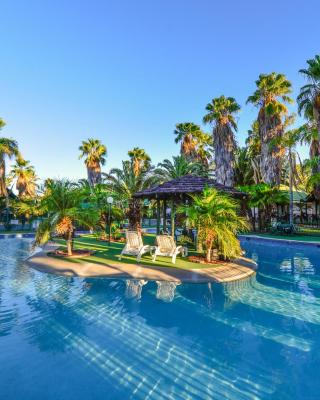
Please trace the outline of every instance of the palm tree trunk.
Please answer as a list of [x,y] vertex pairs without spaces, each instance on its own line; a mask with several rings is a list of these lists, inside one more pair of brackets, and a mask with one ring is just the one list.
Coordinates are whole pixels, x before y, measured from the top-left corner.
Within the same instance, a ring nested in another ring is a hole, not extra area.
[[282,156],[280,145],[270,145],[272,140],[283,135],[283,127],[280,116],[276,115],[270,116],[266,114],[264,109],[261,109],[258,116],[259,126],[259,131],[261,142],[261,157],[260,164],[262,180],[266,183],[272,185],[279,185],[281,176]]
[[141,217],[141,211],[140,200],[136,198],[131,198],[129,201],[128,220],[129,218],[129,229],[132,230],[140,231],[141,229],[141,223],[140,225]]
[[234,186],[235,176],[234,168],[235,166],[235,153],[236,145],[233,133],[229,125],[225,124],[223,125],[221,124],[216,126],[213,132],[214,151],[215,159],[215,168],[216,182],[228,186]]
[[66,245],[67,243],[67,252],[68,256],[72,256],[73,252],[73,232],[70,230],[67,234]]
[[[312,171],[313,174],[320,174],[320,110],[315,109],[314,107],[313,113],[314,111],[314,116],[316,121],[317,127],[318,136],[316,140],[313,141],[313,146],[311,146],[310,153],[310,158],[312,159],[316,157],[318,158],[318,160],[315,166],[313,166]],[[317,200],[320,200],[320,183],[316,183],[314,187],[313,192],[314,195]]]
[[292,226],[293,224],[293,173],[292,156],[291,147],[289,147],[289,185],[290,195],[289,214],[289,222]]
[[212,251],[213,241],[211,240],[206,242],[206,260],[209,264],[211,262],[212,258]]
[[0,156],[0,197],[7,197],[8,194],[7,191],[5,177],[6,179],[5,172],[5,161],[3,157],[4,156]]
[[97,184],[101,183],[101,168],[99,163],[96,163],[98,164],[87,166],[87,168],[88,182],[90,186],[94,186]]

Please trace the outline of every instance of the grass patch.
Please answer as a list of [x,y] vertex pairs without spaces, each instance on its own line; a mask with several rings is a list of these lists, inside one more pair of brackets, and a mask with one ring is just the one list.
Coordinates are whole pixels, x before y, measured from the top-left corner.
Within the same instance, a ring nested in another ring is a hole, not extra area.
[[[120,262],[119,256],[124,246],[124,243],[117,243],[111,242],[109,247],[108,242],[97,240],[94,235],[83,235],[80,237],[74,239],[74,249],[86,249],[95,251],[94,255],[83,258],[73,258],[65,259],[69,262],[82,264],[89,262],[108,265],[108,263],[117,264],[124,263],[133,264],[137,264],[136,257],[124,255]],[[158,266],[172,268],[172,267],[187,270],[209,268],[213,268],[216,266],[191,262],[179,255],[176,260],[176,264],[173,264],[170,257],[160,257],[159,255],[154,263],[149,253],[143,255],[139,264],[149,266]],[[143,240],[144,244],[154,245],[155,239],[155,234],[148,234],[143,236]],[[61,248],[65,249],[65,242],[62,240],[57,240],[55,241],[61,245]],[[189,255],[198,255],[195,251],[189,250]]]

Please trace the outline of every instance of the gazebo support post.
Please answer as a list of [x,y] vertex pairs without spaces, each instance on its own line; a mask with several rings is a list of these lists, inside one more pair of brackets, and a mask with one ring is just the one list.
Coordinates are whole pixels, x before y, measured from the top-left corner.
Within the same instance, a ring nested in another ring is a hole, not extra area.
[[167,227],[166,215],[167,203],[165,198],[163,201],[163,233],[166,233]]
[[157,210],[157,226],[156,231],[158,236],[160,233],[160,201],[158,198],[156,202]]
[[174,200],[172,200],[171,209],[171,236],[175,237],[175,205]]

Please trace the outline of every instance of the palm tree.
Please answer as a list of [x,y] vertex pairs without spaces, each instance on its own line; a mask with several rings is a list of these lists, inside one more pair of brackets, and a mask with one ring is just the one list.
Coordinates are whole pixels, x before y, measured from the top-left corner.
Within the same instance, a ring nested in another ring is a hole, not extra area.
[[262,179],[265,183],[273,185],[280,185],[282,157],[281,159],[281,146],[276,144],[270,145],[274,139],[283,135],[284,126],[283,125],[283,117],[287,114],[288,110],[285,103],[291,103],[292,99],[288,95],[292,92],[291,84],[284,75],[273,72],[270,74],[260,74],[259,78],[256,82],[257,89],[252,95],[248,97],[247,102],[253,104],[259,108],[258,120],[259,132],[261,143],[261,155],[260,166]]
[[30,162],[25,160],[21,158],[17,158],[16,163],[11,170],[10,176],[12,179],[16,179],[16,188],[19,194],[19,198],[31,198],[35,196],[37,185],[37,177],[35,173],[34,167],[30,163]]
[[[7,194],[6,177],[6,156],[10,159],[19,155],[18,145],[15,140],[3,137],[0,137],[0,197],[7,197],[8,193]],[[5,122],[0,118],[0,131],[5,126]]]
[[213,142],[214,146],[215,168],[216,179],[218,183],[228,186],[234,186],[234,175],[236,142],[233,131],[237,131],[237,125],[234,116],[240,109],[240,107],[233,97],[220,96],[219,98],[214,98],[211,103],[207,104],[206,109],[209,112],[203,117],[203,122],[213,124]]
[[301,143],[309,144],[309,159],[305,161],[305,171],[309,172],[309,177],[307,178],[307,182],[306,187],[308,191],[314,195],[317,201],[320,199],[320,170],[319,166],[320,162],[320,140],[315,120],[311,119],[299,128],[300,133],[300,137]]
[[78,148],[81,152],[80,158],[85,157],[85,164],[87,168],[88,181],[91,186],[101,182],[101,165],[104,165],[106,160],[105,157],[107,153],[106,147],[102,144],[100,140],[90,138],[86,141],[82,141],[82,145]]
[[[96,228],[100,231],[100,238],[106,238],[107,227],[108,227],[110,221],[120,223],[124,218],[124,214],[122,209],[118,205],[120,199],[117,193],[110,191],[106,185],[102,183],[98,184],[93,187],[89,185],[88,180],[82,179],[77,182],[77,187],[82,191],[83,197],[83,205],[88,208],[94,204],[99,215],[99,220]],[[115,200],[111,207],[108,205],[107,198],[111,196]]]
[[133,170],[135,175],[138,176],[142,170],[146,170],[150,168],[150,165],[151,159],[147,153],[144,151],[146,150],[136,147],[128,151],[128,155],[130,158],[133,165]]
[[[312,127],[309,131],[313,131],[312,140],[309,141],[311,145],[310,148],[310,158],[314,161],[312,169],[313,175],[320,175],[320,56],[316,55],[314,59],[307,60],[308,67],[306,69],[302,69],[298,72],[302,73],[309,82],[301,88],[300,93],[297,98],[299,115],[303,113],[307,120],[311,122]],[[320,198],[320,182],[315,182],[314,189],[314,195],[318,201]]]
[[73,235],[75,228],[75,224],[92,228],[96,225],[99,217],[94,204],[90,207],[83,207],[83,192],[75,185],[69,181],[59,180],[48,182],[46,191],[40,201],[38,208],[42,213],[47,215],[41,222],[36,233],[35,244],[42,245],[52,238],[53,234],[63,237],[66,241],[68,255],[73,255]]
[[192,159],[196,158],[197,137],[203,133],[200,128],[201,127],[191,122],[182,123],[176,124],[176,128],[173,133],[176,135],[175,142],[177,143],[181,143],[181,147],[180,154],[188,158]]
[[250,160],[252,168],[254,184],[258,184],[262,182],[260,163],[261,159],[261,142],[259,132],[259,123],[257,120],[252,123],[251,127],[248,131],[248,136],[246,140],[247,155]]
[[287,168],[289,177],[288,176],[289,186],[289,222],[292,226],[294,222],[293,207],[293,194],[294,188],[297,188],[300,182],[299,179],[299,175],[297,169],[297,158],[301,163],[299,155],[295,149],[296,144],[301,140],[301,133],[300,129],[292,129],[290,130],[286,130],[283,135],[280,139],[279,143],[285,151],[284,155],[288,164]]
[[213,248],[217,249],[218,255],[226,259],[238,257],[241,253],[240,243],[236,236],[239,231],[248,229],[248,225],[245,218],[238,215],[238,205],[235,200],[223,193],[211,188],[205,188],[202,194],[198,195],[190,195],[192,201],[191,205],[185,205],[180,207],[179,211],[186,213],[188,222],[191,226],[198,229],[198,238],[204,243],[206,250],[206,259],[209,263],[212,259],[212,252]]
[[133,230],[140,230],[141,228],[140,224],[141,218],[141,204],[140,200],[132,196],[137,192],[147,188],[153,183],[154,177],[150,175],[148,171],[141,171],[139,175],[135,174],[131,161],[122,161],[122,169],[116,168],[111,169],[109,173],[106,176],[106,183],[109,190],[117,194],[122,201],[123,205],[126,210],[126,214],[129,220],[129,228]]
[[[280,204],[284,205],[289,203],[288,194],[278,189],[278,186],[271,186],[264,183],[259,184],[246,186],[241,186],[240,189],[245,192],[249,195],[249,199],[248,204],[250,208],[258,208],[259,226],[259,230],[263,230],[268,228],[271,223],[272,211],[274,204]],[[255,216],[251,214],[252,224],[255,229]]]
[[195,156],[195,160],[193,161],[197,161],[203,164],[205,168],[209,169],[212,157],[213,149],[212,136],[209,134],[200,131],[194,136],[195,138],[196,143]]
[[208,175],[203,165],[196,161],[190,161],[182,155],[178,156],[173,156],[172,160],[166,159],[162,162],[158,163],[158,167],[154,170],[154,174],[156,177],[157,181],[161,182],[161,183],[184,176],[189,174],[201,176],[202,175]]
[[235,155],[235,186],[244,185],[250,185],[255,183],[254,178],[255,175],[248,147],[237,148]]

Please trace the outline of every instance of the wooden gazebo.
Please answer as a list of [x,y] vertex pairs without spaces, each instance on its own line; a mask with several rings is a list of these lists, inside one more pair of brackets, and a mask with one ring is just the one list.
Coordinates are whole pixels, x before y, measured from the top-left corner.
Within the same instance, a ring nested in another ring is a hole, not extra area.
[[167,202],[171,201],[171,234],[174,235],[174,228],[175,204],[185,202],[190,199],[189,194],[201,193],[205,187],[210,187],[226,193],[233,197],[243,201],[247,198],[247,194],[232,187],[225,186],[216,182],[215,180],[209,178],[191,175],[185,175],[185,176],[177,178],[154,187],[135,193],[134,197],[145,199],[153,199],[157,201],[157,233],[161,232],[160,231],[161,207],[163,211],[163,229],[166,230],[166,218]]

